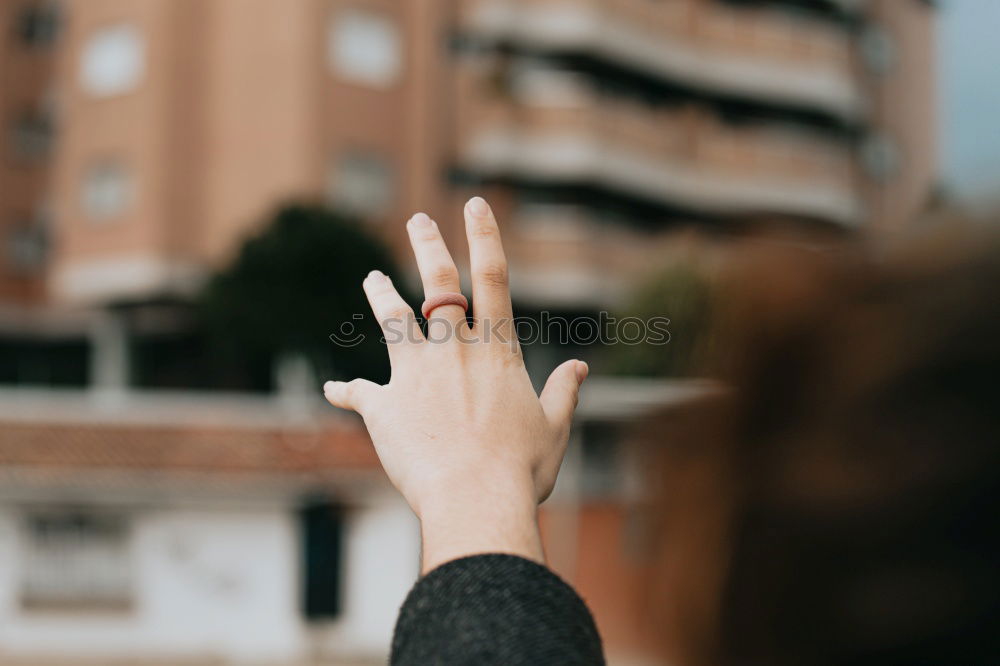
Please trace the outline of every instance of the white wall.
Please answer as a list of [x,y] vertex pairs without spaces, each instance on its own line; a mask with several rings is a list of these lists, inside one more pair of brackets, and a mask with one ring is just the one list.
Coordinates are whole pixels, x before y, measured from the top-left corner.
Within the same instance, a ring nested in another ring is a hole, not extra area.
[[317,653],[349,657],[369,655],[386,656],[399,607],[419,574],[419,524],[404,501],[393,492],[370,499],[367,506],[357,508],[350,513],[346,534],[346,559],[344,590],[346,611],[341,618],[324,626],[314,627],[312,639]]
[[130,545],[136,583],[134,609],[120,613],[60,613],[22,610],[19,599],[20,527],[23,505],[0,502],[0,653],[23,656],[82,657],[221,658],[238,662],[289,662],[319,652],[357,656],[385,656],[398,607],[417,574],[419,539],[415,520],[400,499],[386,494],[349,512],[346,536],[345,600],[343,616],[323,627],[308,626],[301,614],[299,601],[300,547],[296,517],[291,507],[250,505],[146,506],[129,508],[133,526]]

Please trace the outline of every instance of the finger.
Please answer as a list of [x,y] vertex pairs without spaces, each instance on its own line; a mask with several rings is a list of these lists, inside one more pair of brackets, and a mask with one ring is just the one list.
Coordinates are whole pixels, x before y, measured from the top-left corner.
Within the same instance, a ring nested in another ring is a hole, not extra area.
[[587,364],[577,360],[571,360],[562,364],[555,369],[548,379],[540,395],[540,400],[544,413],[551,424],[561,430],[568,430],[578,401],[579,390],[589,371]]
[[324,384],[324,394],[327,401],[334,406],[363,414],[381,387],[373,382],[362,379],[356,379],[349,382],[329,381]]
[[402,350],[411,345],[422,342],[424,338],[412,309],[399,294],[389,277],[378,271],[371,271],[364,281],[363,287],[374,314],[382,329],[392,364],[397,361]]
[[466,204],[465,211],[466,232],[470,251],[473,296],[476,323],[486,326],[487,322],[498,327],[493,330],[512,331],[512,308],[508,280],[508,268],[495,215],[485,200],[476,196]]
[[[407,227],[412,247],[414,252],[426,299],[447,293],[461,293],[461,287],[459,274],[454,261],[441,235],[437,224],[425,214],[419,212],[408,222]],[[460,305],[445,305],[434,309],[431,319],[440,320],[431,324],[431,329],[440,324],[445,324],[439,330],[443,333],[448,327],[445,321],[453,326],[465,326],[466,313]],[[437,340],[437,334],[429,336]]]

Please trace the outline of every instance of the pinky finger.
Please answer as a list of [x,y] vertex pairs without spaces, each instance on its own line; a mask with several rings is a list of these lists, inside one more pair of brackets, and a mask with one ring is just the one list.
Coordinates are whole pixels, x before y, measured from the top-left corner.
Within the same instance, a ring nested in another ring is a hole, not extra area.
[[380,386],[370,381],[362,379],[356,379],[349,382],[329,381],[324,384],[324,395],[328,402],[336,407],[362,413],[380,388]]

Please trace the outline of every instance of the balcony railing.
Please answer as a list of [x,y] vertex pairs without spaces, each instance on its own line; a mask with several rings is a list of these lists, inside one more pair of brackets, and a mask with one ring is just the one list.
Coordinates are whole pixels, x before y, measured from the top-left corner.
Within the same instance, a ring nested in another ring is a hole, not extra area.
[[642,0],[464,0],[463,25],[472,34],[488,40],[521,44],[534,50],[582,52],[667,80],[727,95],[828,113],[847,121],[854,122],[864,113],[862,100],[852,73],[852,45],[848,34],[838,26],[771,8],[741,7],[690,0],[655,2]]
[[510,96],[462,94],[459,158],[463,166],[486,176],[513,177],[552,183],[592,184],[663,205],[716,215],[774,215],[810,217],[850,226],[860,219],[860,209],[854,181],[852,152],[848,145],[807,132],[763,125],[731,126],[704,110],[692,106],[656,109],[615,98],[565,100],[556,104],[533,104]]
[[670,241],[668,237],[639,231],[600,217],[582,208],[569,205],[527,205],[514,210],[504,238],[511,264],[511,286],[514,297],[521,303],[535,303],[547,306],[603,307],[620,304],[639,280],[659,266],[664,252]]

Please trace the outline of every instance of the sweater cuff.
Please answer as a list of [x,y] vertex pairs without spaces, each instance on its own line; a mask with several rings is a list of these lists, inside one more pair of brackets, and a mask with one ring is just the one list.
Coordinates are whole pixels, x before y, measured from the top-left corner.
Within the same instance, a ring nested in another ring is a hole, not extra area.
[[525,558],[507,554],[484,554],[460,558],[440,565],[418,580],[402,606],[393,639],[392,664],[553,664],[604,664],[599,637],[591,615],[583,601],[571,587],[548,568]]

